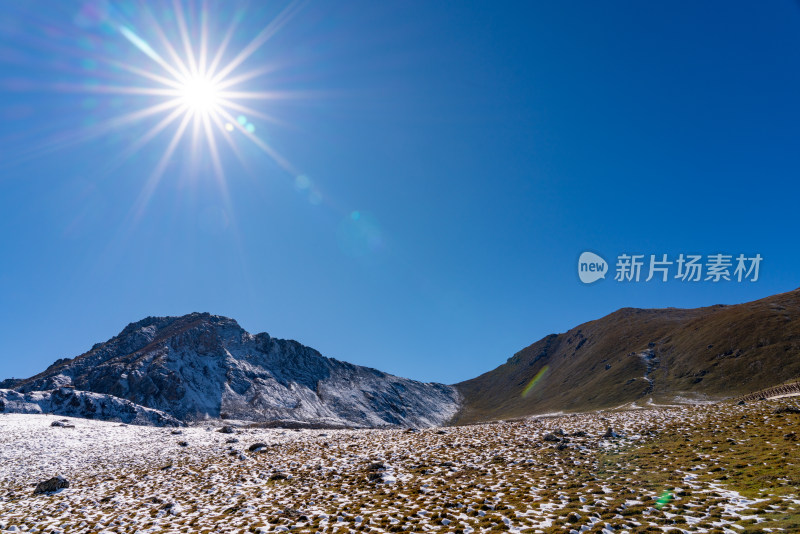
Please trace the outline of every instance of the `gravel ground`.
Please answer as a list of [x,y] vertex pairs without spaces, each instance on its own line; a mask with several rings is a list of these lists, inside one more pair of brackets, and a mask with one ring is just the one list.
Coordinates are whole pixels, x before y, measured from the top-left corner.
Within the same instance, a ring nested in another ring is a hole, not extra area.
[[[740,406],[731,403],[560,416],[490,424],[422,430],[319,430],[237,429],[234,434],[219,433],[216,428],[197,426],[175,430],[43,415],[0,414],[0,530],[14,532],[314,532],[486,532],[494,529],[515,532],[800,532],[800,473],[796,464],[800,443],[793,434],[800,420],[796,413],[774,413],[788,401],[778,400]],[[58,475],[68,479],[70,486],[51,494],[32,494],[37,483]],[[75,428],[53,427],[51,422],[64,420]]]

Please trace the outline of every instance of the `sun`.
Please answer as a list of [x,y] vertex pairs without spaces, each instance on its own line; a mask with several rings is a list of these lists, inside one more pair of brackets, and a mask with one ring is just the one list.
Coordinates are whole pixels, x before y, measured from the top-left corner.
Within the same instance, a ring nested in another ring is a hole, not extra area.
[[238,15],[231,18],[226,29],[215,25],[220,19],[208,3],[196,4],[189,2],[189,18],[184,11],[184,2],[175,0],[160,6],[171,12],[164,27],[145,3],[134,19],[117,20],[115,12],[109,12],[106,25],[141,53],[122,61],[109,57],[103,60],[118,70],[134,76],[134,81],[124,84],[104,83],[81,84],[79,91],[147,98],[144,105],[94,124],[89,136],[97,136],[130,126],[143,120],[152,121],[151,126],[127,146],[119,159],[125,161],[158,138],[163,151],[152,172],[147,177],[134,211],[140,217],[183,140],[190,137],[191,151],[185,160],[195,176],[205,162],[226,196],[226,175],[221,156],[222,145],[228,145],[232,153],[245,163],[238,145],[244,139],[256,145],[290,176],[299,175],[298,171],[261,136],[255,123],[281,124],[279,120],[267,113],[263,106],[258,104],[296,96],[293,92],[265,90],[266,76],[277,68],[271,63],[263,63],[253,68],[247,68],[247,61],[299,11],[301,5],[293,1],[257,32],[247,44],[238,50],[229,47],[242,32]]
[[222,101],[222,96],[220,87],[212,78],[201,75],[195,75],[185,80],[178,91],[180,101],[186,108],[189,113],[202,115],[217,111]]

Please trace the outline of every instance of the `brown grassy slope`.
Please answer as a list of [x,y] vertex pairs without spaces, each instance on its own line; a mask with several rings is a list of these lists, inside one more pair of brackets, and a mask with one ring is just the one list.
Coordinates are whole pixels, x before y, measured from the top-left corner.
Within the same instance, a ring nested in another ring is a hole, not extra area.
[[[720,398],[744,394],[800,377],[800,293],[799,289],[752,302],[730,306],[720,305],[695,309],[621,309],[603,318],[583,324],[565,333],[550,335],[522,350],[496,369],[456,385],[465,398],[464,408],[454,420],[456,424],[515,417],[557,411],[575,411],[614,407],[632,401],[649,399],[671,401],[678,395],[697,395]],[[522,395],[526,385],[546,365],[548,370],[526,397]],[[652,383],[644,378],[648,363],[639,354],[652,349],[653,358],[648,375]]]

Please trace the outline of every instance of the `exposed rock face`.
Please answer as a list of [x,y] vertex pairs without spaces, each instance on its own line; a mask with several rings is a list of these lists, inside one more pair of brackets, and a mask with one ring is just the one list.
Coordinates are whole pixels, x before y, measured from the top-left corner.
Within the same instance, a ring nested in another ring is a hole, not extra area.
[[15,385],[19,391],[48,390],[70,385],[78,389],[117,396],[138,404],[166,412],[184,421],[218,418],[239,419],[264,422],[279,421],[370,427],[390,425],[427,426],[445,423],[455,415],[460,403],[460,396],[454,387],[403,379],[369,368],[354,365],[327,357],[294,341],[273,338],[266,333],[251,335],[230,318],[195,313],[181,317],[151,317],[129,325],[116,337],[73,359],[59,362],[40,374]]
[[0,389],[13,389],[23,381],[20,379],[8,378],[10,379],[5,379],[0,381]]
[[[177,426],[182,424],[179,420],[163,412],[137,405],[130,401],[105,394],[92,393],[64,387],[51,391],[36,391],[25,393],[9,390],[0,390],[0,413],[47,413],[59,415],[120,422],[143,425],[168,426]],[[52,426],[72,427],[73,426],[57,421]]]

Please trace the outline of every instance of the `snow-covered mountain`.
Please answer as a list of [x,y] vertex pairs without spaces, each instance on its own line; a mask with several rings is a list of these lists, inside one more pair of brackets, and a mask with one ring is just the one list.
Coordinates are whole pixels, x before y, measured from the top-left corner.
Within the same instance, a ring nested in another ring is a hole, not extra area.
[[13,389],[24,392],[52,390],[69,384],[80,390],[113,395],[170,414],[184,422],[218,417],[254,421],[291,421],[317,424],[371,427],[390,425],[427,426],[443,424],[452,418],[460,407],[461,397],[454,387],[440,384],[418,382],[323,356],[318,352],[295,341],[276,339],[265,333],[251,335],[230,318],[201,313],[194,313],[180,317],[150,317],[129,325],[116,337],[73,359],[59,360],[43,372],[31,378],[14,382]]
[[140,425],[167,426],[180,426],[182,423],[173,417],[160,411],[140,406],[130,401],[110,395],[79,391],[65,386],[51,391],[39,391],[24,393],[0,388],[0,413],[40,414],[44,413],[109,421],[115,421]]

